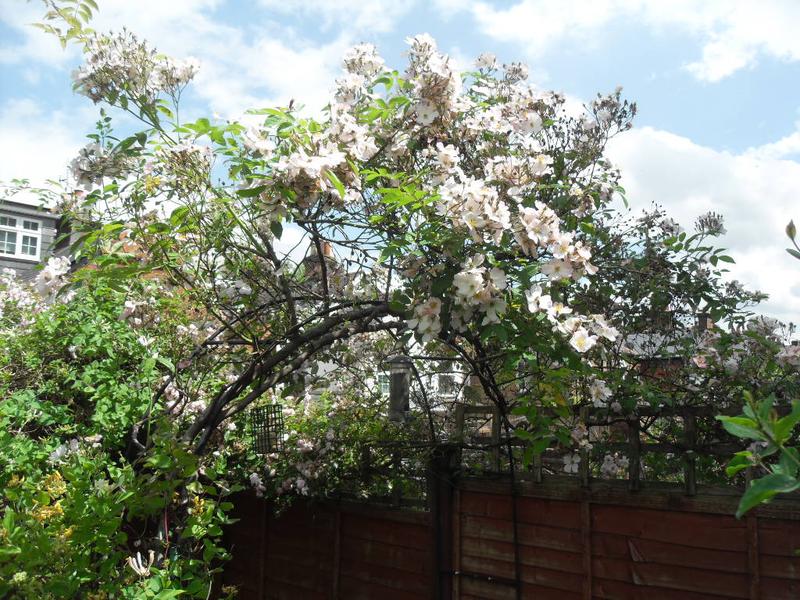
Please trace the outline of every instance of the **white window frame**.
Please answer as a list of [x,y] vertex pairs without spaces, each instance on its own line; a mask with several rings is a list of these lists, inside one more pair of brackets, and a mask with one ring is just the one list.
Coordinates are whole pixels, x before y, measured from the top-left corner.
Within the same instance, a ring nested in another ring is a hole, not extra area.
[[[5,252],[5,243],[3,243],[3,248],[0,252],[0,259],[5,258],[12,258],[34,262],[39,262],[42,251],[42,234],[43,224],[40,220],[25,216],[8,213],[0,213],[0,217],[8,219],[15,219],[16,226],[11,226],[0,224],[0,231],[16,234],[16,239],[14,253],[9,253]],[[23,236],[27,236],[36,239],[36,251],[35,255],[22,253]],[[27,222],[36,224],[36,230],[27,229],[23,226]]]
[[390,388],[391,376],[387,373],[379,373],[377,377],[377,385],[379,393],[383,396],[388,396],[390,393]]

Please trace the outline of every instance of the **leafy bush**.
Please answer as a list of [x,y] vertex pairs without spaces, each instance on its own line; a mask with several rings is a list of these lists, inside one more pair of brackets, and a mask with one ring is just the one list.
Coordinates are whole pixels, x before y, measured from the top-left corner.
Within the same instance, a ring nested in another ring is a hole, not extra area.
[[[5,330],[0,338],[0,556],[0,596],[12,598],[172,598],[179,594],[205,598],[214,572],[226,555],[219,542],[231,505],[223,499],[234,488],[219,477],[228,470],[223,457],[201,460],[174,436],[176,424],[165,416],[152,422],[152,445],[145,454],[130,459],[131,430],[153,406],[154,391],[171,362],[168,343],[160,345],[154,339],[173,339],[157,331],[174,327],[180,314],[162,298],[161,323],[151,330],[152,343],[122,317],[126,297],[106,288],[83,287],[67,302],[59,302],[27,316],[29,323]],[[180,529],[181,541],[172,544],[168,537]],[[162,537],[156,546],[149,537]]]

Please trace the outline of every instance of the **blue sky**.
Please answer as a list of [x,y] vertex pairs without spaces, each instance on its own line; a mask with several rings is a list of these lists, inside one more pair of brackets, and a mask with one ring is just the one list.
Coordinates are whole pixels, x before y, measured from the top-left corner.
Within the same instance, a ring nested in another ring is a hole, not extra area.
[[[800,263],[784,253],[783,227],[790,217],[800,220],[800,80],[800,3],[795,0],[561,0],[514,0],[499,2],[464,0],[165,0],[101,0],[95,27],[100,30],[128,28],[146,38],[166,54],[197,57],[203,65],[188,99],[191,113],[236,118],[245,108],[287,102],[290,97],[313,108],[324,104],[345,49],[361,40],[375,43],[389,64],[403,68],[404,37],[425,31],[437,38],[440,48],[466,69],[479,53],[490,50],[503,62],[526,61],[535,84],[583,101],[621,85],[640,110],[635,129],[614,142],[608,153],[621,169],[635,210],[659,201],[689,230],[695,217],[709,209],[724,213],[729,234],[722,240],[738,261],[731,275],[772,295],[764,310],[787,321],[800,316]],[[55,41],[26,25],[39,17],[42,3],[36,1],[0,0],[0,132],[5,142],[0,150],[0,179],[62,177],[98,113],[88,100],[72,94],[69,73],[81,60],[75,50],[63,52]]]

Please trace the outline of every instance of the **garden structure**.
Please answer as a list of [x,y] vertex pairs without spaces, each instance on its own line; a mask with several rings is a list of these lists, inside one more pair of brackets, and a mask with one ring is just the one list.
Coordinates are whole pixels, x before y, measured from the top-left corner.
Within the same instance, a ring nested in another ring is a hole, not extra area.
[[725,598],[793,599],[800,595],[800,578],[795,551],[800,547],[800,498],[776,500],[738,520],[732,516],[742,491],[728,487],[702,486],[692,492],[680,484],[626,481],[582,481],[580,477],[557,475],[542,478],[533,470],[511,479],[507,476],[460,477],[444,454],[431,470],[427,509],[342,499],[299,502],[277,516],[269,503],[249,493],[236,498],[235,514],[240,520],[229,528],[227,540],[234,556],[224,572],[224,583],[238,585],[242,599],[369,599],[462,598],[466,599],[571,598],[710,600]]
[[[544,452],[525,469],[510,474],[508,455],[519,441],[503,439],[500,414],[496,406],[456,404],[452,443],[423,449],[419,444],[364,447],[359,478],[398,477],[425,481],[416,497],[404,497],[399,486],[390,497],[359,500],[341,492],[330,498],[298,502],[283,510],[249,492],[236,497],[236,521],[225,537],[234,557],[223,573],[223,584],[236,586],[244,599],[355,598],[517,599],[522,598],[688,599],[707,600],[726,598],[790,599],[800,596],[800,573],[796,556],[800,545],[800,495],[785,496],[738,519],[733,516],[743,490],[730,485],[697,485],[697,455],[730,456],[742,445],[732,438],[710,444],[697,441],[697,424],[711,415],[707,407],[676,410],[640,408],[636,416],[610,420],[606,411],[584,408],[576,415],[587,430],[612,425],[625,432],[621,442],[605,446],[626,456],[627,469],[612,480],[592,478],[591,444],[583,446],[575,475],[561,474],[564,457]],[[647,455],[668,454],[683,465],[679,482],[642,481],[641,468]],[[644,442],[643,423],[656,419],[681,420],[683,436],[671,443]],[[480,475],[470,468],[465,455],[483,457]],[[395,396],[409,393],[406,385],[395,379]]]

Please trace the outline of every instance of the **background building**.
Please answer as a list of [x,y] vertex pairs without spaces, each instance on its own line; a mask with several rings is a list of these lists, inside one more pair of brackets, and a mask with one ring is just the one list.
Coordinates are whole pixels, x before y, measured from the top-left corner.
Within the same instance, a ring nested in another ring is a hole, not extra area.
[[0,268],[10,268],[15,270],[21,279],[30,279],[35,276],[37,265],[56,253],[55,241],[61,229],[59,215],[47,209],[28,204],[5,200],[0,203]]

